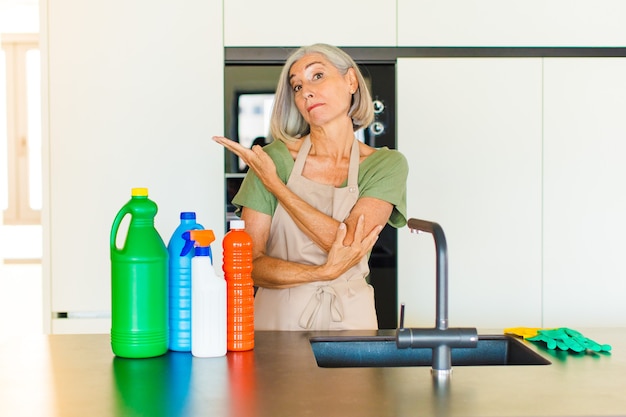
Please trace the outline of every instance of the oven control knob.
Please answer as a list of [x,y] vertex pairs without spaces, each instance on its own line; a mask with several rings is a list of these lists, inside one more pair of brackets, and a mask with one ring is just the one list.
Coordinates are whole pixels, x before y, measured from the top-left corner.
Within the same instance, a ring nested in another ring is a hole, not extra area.
[[375,114],[379,114],[382,113],[385,107],[384,103],[382,101],[378,100],[374,100],[373,103],[373,110]]
[[369,128],[370,132],[374,135],[380,135],[384,132],[385,128],[383,124],[383,123],[377,121],[373,123],[372,123]]

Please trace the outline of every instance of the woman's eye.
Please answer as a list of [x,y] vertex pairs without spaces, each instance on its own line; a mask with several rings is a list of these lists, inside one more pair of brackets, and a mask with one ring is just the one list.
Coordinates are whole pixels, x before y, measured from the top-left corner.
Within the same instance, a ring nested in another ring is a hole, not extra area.
[[323,73],[319,72],[321,73],[315,73],[313,77],[314,80],[315,78],[315,80],[323,78]]
[[294,85],[293,87],[292,85],[292,89],[295,93],[296,92],[300,91],[302,87],[300,86],[302,85]]

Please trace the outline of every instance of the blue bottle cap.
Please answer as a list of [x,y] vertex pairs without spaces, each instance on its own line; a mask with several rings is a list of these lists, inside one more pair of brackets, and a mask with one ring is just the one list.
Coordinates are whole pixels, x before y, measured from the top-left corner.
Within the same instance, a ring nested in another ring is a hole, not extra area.
[[195,220],[196,218],[196,213],[194,212],[181,212],[180,215],[180,219],[183,220]]

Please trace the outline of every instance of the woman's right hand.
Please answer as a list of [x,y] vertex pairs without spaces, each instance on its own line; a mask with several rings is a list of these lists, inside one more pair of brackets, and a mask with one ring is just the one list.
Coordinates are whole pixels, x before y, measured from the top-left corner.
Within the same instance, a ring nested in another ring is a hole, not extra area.
[[343,244],[347,231],[346,223],[341,223],[337,231],[335,239],[328,254],[327,260],[323,268],[325,277],[330,280],[334,279],[338,277],[360,262],[360,260],[370,252],[378,239],[378,237],[383,228],[381,225],[376,226],[368,235],[364,236],[364,216],[360,215],[355,230],[353,242],[347,246]]
[[268,189],[272,181],[278,179],[275,163],[260,145],[254,145],[250,150],[239,143],[222,136],[213,136],[213,140],[240,157],[245,164],[254,172]]

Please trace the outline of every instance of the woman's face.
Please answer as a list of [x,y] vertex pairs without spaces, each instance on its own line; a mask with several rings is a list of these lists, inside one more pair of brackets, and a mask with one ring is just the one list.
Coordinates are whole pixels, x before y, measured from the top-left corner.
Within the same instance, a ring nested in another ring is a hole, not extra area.
[[354,69],[350,68],[346,74],[342,75],[322,54],[308,54],[294,63],[289,72],[289,82],[291,86],[296,106],[306,121],[312,126],[321,126],[342,118],[346,118],[351,105],[351,98],[358,85]]

